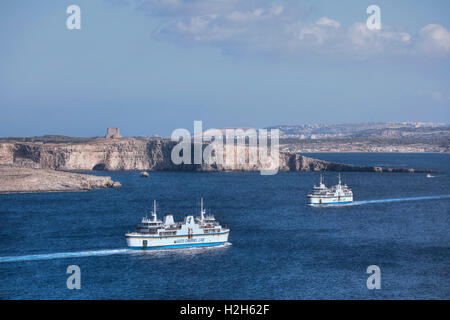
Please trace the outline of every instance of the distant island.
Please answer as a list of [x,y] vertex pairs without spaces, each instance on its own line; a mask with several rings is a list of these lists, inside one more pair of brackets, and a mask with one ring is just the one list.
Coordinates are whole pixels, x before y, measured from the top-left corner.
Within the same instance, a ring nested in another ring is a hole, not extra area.
[[300,153],[345,152],[375,152],[418,153],[426,152],[441,153],[450,153],[450,124],[439,124],[424,122],[411,122],[389,123],[371,123],[329,124],[314,124],[289,126],[285,125],[269,127],[268,129],[280,129],[280,134],[282,149]]
[[[264,129],[280,129],[280,144],[282,150],[300,153],[350,152],[419,153],[427,152],[440,153],[450,153],[450,124],[444,124],[424,122],[404,122],[392,123],[375,122],[369,123],[325,124],[285,125],[268,127]],[[111,139],[123,138],[119,128],[109,128],[105,137],[95,137],[91,138],[79,137],[69,137],[61,135],[50,135],[34,137],[6,137],[0,138],[0,145],[5,143],[26,142],[57,144],[65,143],[70,144],[79,144],[95,142],[104,138]],[[170,139],[157,135],[150,137],[133,137],[139,140],[156,140],[166,141]]]
[[[120,183],[112,181],[110,177],[100,177],[93,175],[73,173],[66,171],[97,171],[136,170],[171,171],[261,171],[261,165],[244,163],[220,164],[186,164],[176,165],[171,160],[171,152],[176,143],[167,138],[159,137],[122,137],[119,128],[109,128],[105,137],[84,138],[70,137],[56,135],[26,138],[0,138],[0,193],[17,192],[70,191],[120,187]],[[434,172],[421,168],[392,168],[348,165],[310,158],[300,154],[310,152],[449,152],[450,127],[443,125],[416,124],[406,123],[402,124],[362,124],[349,126],[339,125],[279,126],[281,134],[280,140],[279,171],[355,171],[378,172]]]

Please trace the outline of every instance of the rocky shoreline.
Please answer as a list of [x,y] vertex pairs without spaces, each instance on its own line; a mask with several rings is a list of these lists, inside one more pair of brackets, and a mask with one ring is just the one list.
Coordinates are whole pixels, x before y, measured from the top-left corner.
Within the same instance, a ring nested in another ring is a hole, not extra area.
[[27,168],[7,165],[0,165],[0,194],[5,193],[20,193],[43,192],[83,191],[108,188],[117,188],[121,186],[119,182],[114,182],[110,177],[100,176],[44,169]]
[[[172,161],[171,156],[172,148],[177,144],[167,139],[124,138],[110,139],[97,138],[85,142],[71,143],[13,142],[0,142],[0,193],[28,192],[75,191],[120,187],[120,183],[112,181],[110,177],[103,177],[87,174],[73,173],[69,171],[94,171],[98,170],[113,171],[125,170],[132,171],[198,171],[209,172],[234,171],[255,172],[264,169],[260,162],[250,164],[248,160],[250,149],[245,149],[245,160],[242,164],[236,162],[221,164],[187,164],[175,165]],[[381,172],[418,173],[431,173],[437,171],[406,168],[390,168],[366,166],[356,166],[332,162],[306,157],[294,152],[282,151],[279,154],[278,172],[301,171]]]
[[[175,165],[171,159],[171,151],[176,143],[166,139],[123,138],[113,139],[96,138],[87,142],[75,143],[11,142],[0,143],[0,165],[12,165],[27,168],[48,169],[70,171],[80,171],[103,170],[109,171],[132,170],[141,171],[145,170],[160,171],[260,171],[262,167],[260,163],[251,164],[247,162],[215,165],[203,164],[187,164]],[[431,170],[417,170],[409,168],[388,168],[364,166],[355,166],[330,162],[311,158],[289,151],[281,151],[279,155],[279,172],[294,171],[357,171],[380,172],[435,172]],[[246,150],[246,161],[250,151]]]

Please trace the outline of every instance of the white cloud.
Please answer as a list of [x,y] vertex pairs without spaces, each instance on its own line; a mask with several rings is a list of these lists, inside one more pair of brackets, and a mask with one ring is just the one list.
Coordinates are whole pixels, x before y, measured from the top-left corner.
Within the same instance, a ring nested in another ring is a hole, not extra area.
[[276,14],[274,15],[278,15],[280,14],[284,11],[284,7],[279,5],[276,5],[271,8],[271,13]]
[[217,46],[228,52],[263,52],[296,55],[305,53],[363,57],[379,55],[390,56],[411,56],[415,55],[446,56],[450,53],[450,33],[445,27],[434,24],[427,25],[414,36],[400,28],[383,25],[381,30],[369,30],[364,22],[356,22],[344,28],[340,22],[328,17],[321,17],[313,23],[307,21],[301,11],[288,5],[263,5],[259,0],[135,0],[140,2],[139,7],[149,14],[163,17],[168,21],[155,34],[162,39],[170,39],[177,42],[187,42]]
[[264,10],[262,8],[258,8],[250,11],[234,11],[230,13],[225,16],[228,20],[235,22],[239,22],[243,23],[248,22],[255,21],[261,18],[263,18],[264,14]]
[[434,24],[429,24],[420,30],[418,34],[417,45],[418,51],[423,53],[435,55],[445,55],[450,53],[450,31],[444,27],[440,25]]
[[388,26],[384,25],[381,30],[369,30],[366,25],[366,23],[358,22],[348,28],[346,32],[345,38],[351,46],[353,52],[361,54],[371,54],[369,55],[386,53],[391,54],[408,54],[409,51],[412,45],[412,36],[407,33],[400,30],[396,30]]
[[338,28],[340,27],[340,23],[332,19],[325,17],[323,17],[316,21],[316,25],[324,26],[328,26],[336,28]]

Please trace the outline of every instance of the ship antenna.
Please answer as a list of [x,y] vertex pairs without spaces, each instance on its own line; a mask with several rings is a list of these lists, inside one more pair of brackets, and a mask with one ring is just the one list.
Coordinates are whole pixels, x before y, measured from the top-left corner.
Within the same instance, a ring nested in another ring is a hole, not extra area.
[[201,219],[202,223],[204,219],[204,214],[205,212],[203,206],[203,199],[201,196]]

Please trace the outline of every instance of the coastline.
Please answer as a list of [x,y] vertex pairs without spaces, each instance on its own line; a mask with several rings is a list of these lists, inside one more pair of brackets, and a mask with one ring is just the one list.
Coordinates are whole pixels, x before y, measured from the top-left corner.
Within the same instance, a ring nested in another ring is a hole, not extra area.
[[360,154],[449,154],[450,156],[450,151],[448,152],[430,152],[426,151],[420,152],[397,152],[391,151],[393,152],[387,151],[337,151],[319,151],[315,152],[297,152],[300,154],[351,154],[355,153]]
[[43,169],[29,168],[7,165],[0,165],[0,194],[27,193],[56,192],[70,192],[87,191],[95,189],[117,188],[121,186],[120,182],[115,182],[108,176],[100,176],[62,171]]

